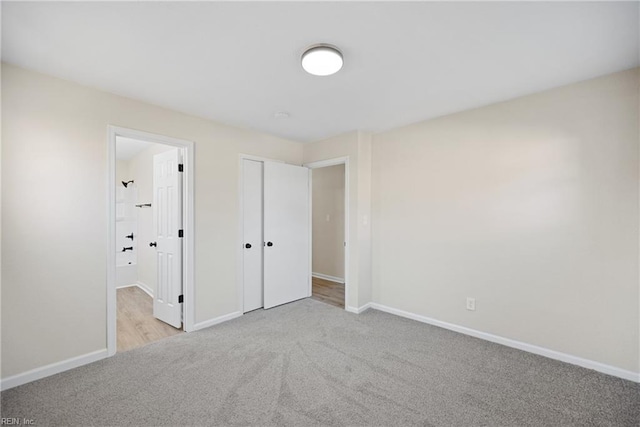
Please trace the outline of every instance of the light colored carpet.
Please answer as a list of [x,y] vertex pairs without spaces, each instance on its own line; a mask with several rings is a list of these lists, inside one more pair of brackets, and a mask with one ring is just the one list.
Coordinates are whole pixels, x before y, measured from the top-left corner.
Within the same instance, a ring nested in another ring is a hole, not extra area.
[[587,426],[638,426],[640,419],[639,385],[613,377],[372,310],[357,316],[317,301],[307,299],[266,311],[258,310],[229,322],[198,332],[178,335],[92,364],[7,391],[2,393],[2,417],[25,417],[35,419],[38,425],[82,426],[97,425],[182,425],[279,425],[306,426],[317,425],[384,426],[418,425],[423,426]]

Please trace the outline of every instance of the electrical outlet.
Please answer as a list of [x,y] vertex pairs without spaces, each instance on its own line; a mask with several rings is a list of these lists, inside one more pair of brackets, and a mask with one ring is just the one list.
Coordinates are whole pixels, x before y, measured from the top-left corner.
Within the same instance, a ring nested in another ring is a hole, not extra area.
[[466,309],[470,311],[475,311],[476,307],[475,308],[476,303],[475,298],[467,297],[466,302]]

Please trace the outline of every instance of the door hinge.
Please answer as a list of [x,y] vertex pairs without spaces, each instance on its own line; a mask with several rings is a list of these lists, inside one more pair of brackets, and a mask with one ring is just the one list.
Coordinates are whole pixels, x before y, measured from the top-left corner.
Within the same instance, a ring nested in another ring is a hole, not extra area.
[[181,230],[178,230],[178,236],[179,238],[183,238],[184,236],[184,234],[183,229],[179,229]]
[[184,170],[184,165],[182,164],[178,164],[178,170],[179,172],[183,172]]
[[183,303],[184,297],[183,295],[179,295],[178,299],[178,303]]

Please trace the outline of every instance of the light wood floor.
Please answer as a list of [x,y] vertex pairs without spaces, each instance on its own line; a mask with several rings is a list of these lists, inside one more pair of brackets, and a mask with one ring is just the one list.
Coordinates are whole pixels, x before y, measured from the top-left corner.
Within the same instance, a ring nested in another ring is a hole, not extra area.
[[117,289],[117,351],[120,352],[143,346],[149,343],[171,336],[181,333],[182,331],[156,319],[153,316],[153,302],[150,296],[136,286]]
[[314,277],[312,279],[312,298],[344,309],[345,306],[345,286],[346,285]]

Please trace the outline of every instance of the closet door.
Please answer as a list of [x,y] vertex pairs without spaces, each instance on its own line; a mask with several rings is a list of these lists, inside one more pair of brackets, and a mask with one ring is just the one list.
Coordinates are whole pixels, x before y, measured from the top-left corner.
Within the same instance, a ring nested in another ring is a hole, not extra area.
[[309,196],[309,169],[284,163],[264,162],[264,308],[269,308],[310,296],[310,227]]
[[263,236],[262,232],[263,218],[263,163],[259,161],[243,160],[243,216],[242,220],[243,228],[243,267],[244,303],[243,312],[248,312],[263,307]]

